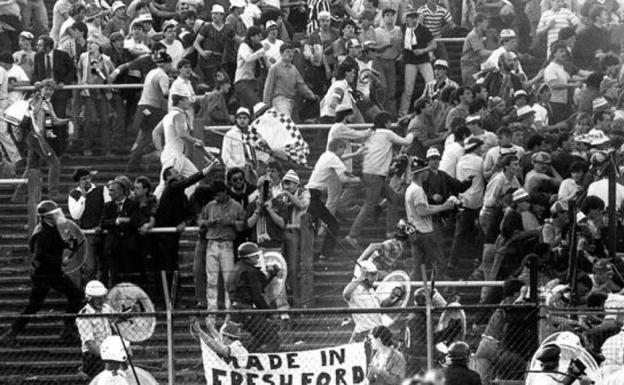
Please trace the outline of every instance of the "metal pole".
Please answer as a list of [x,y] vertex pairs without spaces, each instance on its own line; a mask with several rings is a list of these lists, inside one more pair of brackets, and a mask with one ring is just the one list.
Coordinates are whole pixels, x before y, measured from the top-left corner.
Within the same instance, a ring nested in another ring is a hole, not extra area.
[[569,200],[569,223],[570,233],[568,237],[570,241],[569,262],[568,280],[571,288],[570,306],[574,307],[577,301],[576,294],[576,283],[577,273],[578,257],[577,248],[576,225],[576,209],[577,205],[575,200]]
[[427,281],[426,268],[424,264],[421,264],[421,273],[425,291],[426,318],[426,338],[427,370],[431,370],[433,367],[433,333],[432,316],[432,312],[431,293],[429,293],[429,289]]
[[608,178],[608,203],[609,225],[608,247],[609,257],[614,262],[616,258],[617,236],[617,218],[616,195],[616,184],[617,168],[613,156],[614,152],[609,153]]
[[174,361],[173,338],[173,327],[172,312],[168,286],[167,279],[165,271],[161,271],[161,277],[163,288],[166,308],[167,328],[167,336],[168,368],[168,385],[174,385]]
[[[436,281],[434,286],[441,287],[458,287],[467,288],[476,287],[480,288],[485,286],[486,287],[502,287],[505,281]],[[423,287],[428,283],[421,281],[410,281],[409,283],[412,288],[419,287]],[[376,287],[384,283],[376,282],[372,285]]]

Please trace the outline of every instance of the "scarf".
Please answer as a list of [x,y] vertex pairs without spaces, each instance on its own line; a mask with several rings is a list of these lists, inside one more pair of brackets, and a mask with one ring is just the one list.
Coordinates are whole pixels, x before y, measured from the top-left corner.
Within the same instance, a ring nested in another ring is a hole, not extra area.
[[256,237],[258,246],[264,242],[268,242],[272,240],[269,234],[268,234],[266,213],[263,211],[259,216],[258,220],[256,224]]
[[404,39],[404,49],[407,50],[411,51],[418,43],[415,31],[417,27],[412,28],[406,27]]

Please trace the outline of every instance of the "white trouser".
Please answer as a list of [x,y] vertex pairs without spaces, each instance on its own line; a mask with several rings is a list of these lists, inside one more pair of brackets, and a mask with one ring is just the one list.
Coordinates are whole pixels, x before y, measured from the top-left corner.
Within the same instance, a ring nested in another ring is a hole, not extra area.
[[[198,172],[198,170],[192,162],[183,154],[174,154],[163,152],[161,155],[161,161],[162,167],[160,175],[160,181],[154,192],[155,195],[159,200],[165,187],[165,183],[162,175],[165,169],[169,167],[173,167],[180,172],[183,177],[188,177]],[[186,195],[190,197],[196,189],[196,184],[193,184],[185,190]]]

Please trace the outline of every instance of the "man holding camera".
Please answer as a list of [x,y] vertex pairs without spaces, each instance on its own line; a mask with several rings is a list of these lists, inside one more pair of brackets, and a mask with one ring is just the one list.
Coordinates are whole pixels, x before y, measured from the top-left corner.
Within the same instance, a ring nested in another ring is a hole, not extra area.
[[[206,271],[207,283],[206,290],[208,310],[217,310],[218,286],[218,278],[221,273],[224,282],[228,282],[234,268],[234,254],[233,245],[238,233],[244,229],[244,212],[242,206],[237,202],[230,198],[226,185],[222,180],[217,180],[212,183],[212,190],[215,195],[215,199],[208,203],[203,210],[198,222],[201,227],[205,228],[207,241],[206,252]],[[230,308],[229,298],[226,292],[225,297],[225,307]]]
[[256,200],[249,203],[247,210],[247,225],[251,232],[250,237],[251,241],[256,243],[259,247],[264,248],[278,249],[282,247],[283,241],[283,232],[286,222],[286,213],[284,209],[284,205],[278,200],[273,198],[271,178],[266,175],[258,179],[258,195]]

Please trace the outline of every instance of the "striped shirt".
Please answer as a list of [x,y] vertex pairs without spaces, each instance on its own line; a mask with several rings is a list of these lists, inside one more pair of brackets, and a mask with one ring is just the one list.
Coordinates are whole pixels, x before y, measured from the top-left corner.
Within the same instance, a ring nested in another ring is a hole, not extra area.
[[418,12],[423,18],[422,24],[429,29],[434,38],[441,38],[441,30],[444,24],[449,24],[453,22],[452,16],[447,9],[441,6],[436,6],[435,10],[431,10],[428,6],[424,5],[418,9]]
[[[577,26],[580,22],[579,18],[570,10],[566,8],[562,8],[556,12],[551,9],[546,11],[542,14],[538,24],[537,31],[538,34],[543,33],[547,33],[547,55],[550,56],[550,47],[552,43],[558,39],[559,31],[563,28],[570,26]],[[550,27],[550,23],[554,20],[555,22],[554,26]]]

